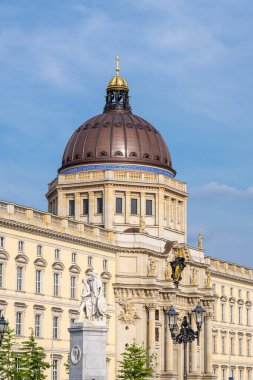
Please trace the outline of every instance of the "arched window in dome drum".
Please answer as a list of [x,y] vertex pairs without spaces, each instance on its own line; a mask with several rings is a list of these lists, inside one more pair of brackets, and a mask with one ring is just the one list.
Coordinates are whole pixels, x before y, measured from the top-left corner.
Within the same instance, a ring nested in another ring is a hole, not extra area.
[[137,153],[135,152],[131,152],[129,156],[130,157],[137,157]]

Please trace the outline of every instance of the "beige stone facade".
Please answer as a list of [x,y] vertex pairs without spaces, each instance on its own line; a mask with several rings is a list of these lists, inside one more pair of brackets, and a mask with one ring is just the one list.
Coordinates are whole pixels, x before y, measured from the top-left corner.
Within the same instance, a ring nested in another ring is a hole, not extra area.
[[[211,379],[214,374],[220,380],[227,379],[232,370],[235,379],[250,380],[252,363],[252,315],[251,304],[253,277],[252,270],[204,256],[203,247],[195,248],[187,246],[186,225],[186,209],[187,193],[185,184],[161,174],[121,170],[105,169],[59,175],[49,186],[48,196],[50,213],[43,212],[4,202],[0,202],[0,283],[1,289],[0,308],[21,340],[29,334],[29,327],[34,327],[39,342],[46,350],[50,362],[58,366],[57,379],[66,379],[64,364],[67,359],[69,344],[68,328],[78,317],[82,277],[90,267],[96,268],[102,276],[109,308],[107,321],[109,328],[107,347],[108,380],[116,380],[117,366],[122,351],[135,340],[155,355],[156,379],[181,379],[183,364],[182,345],[173,343],[168,330],[165,312],[172,303],[179,312],[179,323],[187,313],[191,317],[191,311],[200,301],[207,312],[199,343],[195,341],[189,346],[188,374],[190,379]],[[180,243],[187,263],[180,286],[176,289],[171,279],[170,261],[174,259],[173,246],[174,242]],[[52,380],[52,368],[48,373],[48,378]]]

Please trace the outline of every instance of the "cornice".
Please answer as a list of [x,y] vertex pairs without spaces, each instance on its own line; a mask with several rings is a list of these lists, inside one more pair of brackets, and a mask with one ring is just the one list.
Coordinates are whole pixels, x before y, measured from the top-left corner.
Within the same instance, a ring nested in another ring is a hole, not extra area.
[[249,284],[253,286],[253,279],[246,279],[246,278],[233,275],[226,273],[218,272],[214,270],[210,270],[212,277],[227,279],[231,280],[235,282]]

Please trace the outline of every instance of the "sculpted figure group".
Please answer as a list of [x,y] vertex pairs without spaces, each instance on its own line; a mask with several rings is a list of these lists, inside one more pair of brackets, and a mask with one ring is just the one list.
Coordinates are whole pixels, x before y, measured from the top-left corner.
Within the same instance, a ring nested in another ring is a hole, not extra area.
[[103,289],[103,285],[100,277],[98,274],[97,270],[93,269],[87,275],[82,281],[83,283],[83,288],[81,296],[80,315],[79,322],[83,322],[86,320],[92,321],[96,321],[103,320],[106,315],[107,307],[106,301],[104,295]]

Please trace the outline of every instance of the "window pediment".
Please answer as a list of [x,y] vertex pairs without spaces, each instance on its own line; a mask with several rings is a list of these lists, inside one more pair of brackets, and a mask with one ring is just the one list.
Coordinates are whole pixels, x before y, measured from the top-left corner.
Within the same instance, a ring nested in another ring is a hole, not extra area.
[[15,261],[18,263],[23,264],[28,264],[29,260],[29,258],[24,254],[19,254],[15,257]]
[[235,304],[236,300],[235,297],[230,297],[229,299],[229,303],[234,304]]
[[222,295],[220,298],[221,302],[226,302],[228,299],[226,296]]
[[0,249],[0,259],[1,261],[5,261],[9,260],[9,256],[10,257],[8,253],[4,249]]
[[47,263],[45,259],[43,258],[38,258],[34,261],[34,265],[41,267],[46,267],[47,265]]
[[239,305],[243,305],[244,304],[244,300],[240,298],[240,300],[239,298],[237,302]]
[[77,265],[72,265],[69,267],[69,271],[72,273],[76,274],[80,274],[81,272],[81,268]]
[[100,275],[102,279],[110,281],[108,280],[111,280],[112,276],[110,272],[106,270],[105,270],[100,274],[102,275]]
[[245,302],[245,304],[247,307],[251,307],[252,306],[252,302],[248,300]]
[[55,270],[63,271],[65,267],[61,262],[57,261],[52,264],[52,268]]
[[90,266],[86,269],[85,274],[87,275],[93,271],[91,270],[95,269],[91,266]]

